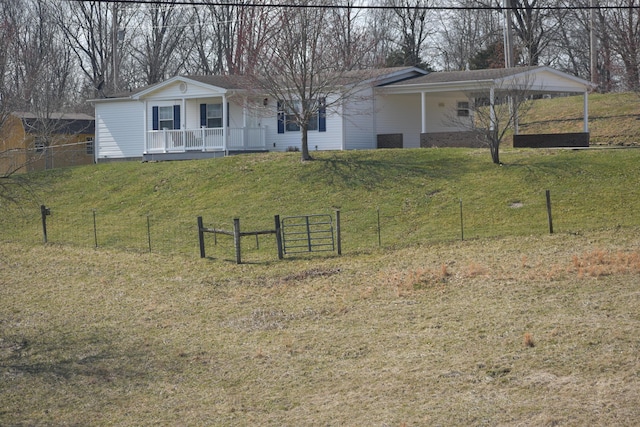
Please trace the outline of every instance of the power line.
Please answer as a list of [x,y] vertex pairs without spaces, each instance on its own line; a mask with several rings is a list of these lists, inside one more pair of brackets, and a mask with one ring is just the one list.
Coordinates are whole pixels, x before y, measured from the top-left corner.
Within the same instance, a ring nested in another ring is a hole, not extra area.
[[[502,11],[506,8],[499,6],[488,6],[484,5],[472,6],[423,6],[417,5],[403,6],[381,5],[326,4],[312,3],[303,4],[281,3],[237,2],[214,1],[204,0],[198,1],[194,0],[99,0],[101,3],[143,5],[155,5],[206,6],[232,7],[237,6],[247,7],[276,8],[314,8],[337,9],[358,9],[381,10],[407,9],[416,10],[453,11],[459,10],[474,11]],[[514,6],[511,9],[521,9],[543,11],[566,10],[604,10],[619,9],[640,10],[640,5],[606,5],[602,6],[537,6],[522,8]],[[82,3],[88,3],[97,0],[65,0],[69,2]]]

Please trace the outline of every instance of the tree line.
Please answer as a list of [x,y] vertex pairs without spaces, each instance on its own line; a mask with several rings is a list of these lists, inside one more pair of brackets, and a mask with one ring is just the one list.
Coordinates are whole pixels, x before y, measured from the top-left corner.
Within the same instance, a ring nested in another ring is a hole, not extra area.
[[[305,8],[290,9],[270,6],[275,2],[231,0],[222,5],[203,4],[196,0],[192,2],[114,3],[98,1],[32,0],[0,0],[0,101],[4,110],[55,111],[81,108],[86,100],[156,83],[178,74],[270,74],[270,60],[293,41],[288,38],[305,34],[305,29],[284,26],[294,13],[307,13]],[[314,4],[312,20],[323,28],[314,31],[322,35],[321,54],[331,58],[332,67],[342,70],[405,65],[413,65],[435,70],[453,70],[504,67],[504,5],[510,5],[515,65],[548,65],[586,79],[596,78],[601,91],[636,90],[640,87],[640,0],[600,1],[592,19],[589,0],[461,0],[444,2],[436,0],[378,0],[370,4],[389,8],[360,8],[355,0],[304,0],[297,5]],[[597,69],[591,70],[589,37],[592,24],[597,41]]]

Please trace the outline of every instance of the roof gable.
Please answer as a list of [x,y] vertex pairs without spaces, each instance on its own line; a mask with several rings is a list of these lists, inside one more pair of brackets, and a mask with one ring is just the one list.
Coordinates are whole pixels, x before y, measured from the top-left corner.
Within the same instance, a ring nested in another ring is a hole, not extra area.
[[183,76],[175,76],[175,77],[151,86],[132,95],[131,98],[135,100],[140,100],[149,98],[154,99],[173,99],[177,97],[212,96],[225,94],[231,90],[240,89],[238,85],[233,83],[234,80],[228,76],[193,76],[189,77]]

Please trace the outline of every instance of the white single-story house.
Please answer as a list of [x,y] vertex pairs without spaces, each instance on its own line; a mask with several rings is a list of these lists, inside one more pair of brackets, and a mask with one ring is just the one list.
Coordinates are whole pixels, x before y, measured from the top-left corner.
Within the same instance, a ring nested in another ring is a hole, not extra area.
[[[162,160],[213,157],[235,152],[268,151],[283,151],[301,148],[300,129],[280,107],[280,101],[260,93],[252,79],[242,76],[177,76],[158,84],[112,97],[92,100],[95,106],[95,154],[97,162],[124,159]],[[505,88],[526,82],[528,93],[545,93],[582,94],[584,98],[584,121],[583,132],[588,134],[588,93],[594,88],[590,82],[550,68],[536,67],[448,72],[428,72],[415,67],[385,68],[368,74],[360,81],[350,83],[349,96],[314,117],[309,129],[308,142],[310,151],[388,148],[414,148],[438,145],[463,145],[471,127],[463,125],[469,119],[469,99],[483,95],[493,103],[494,96]]]

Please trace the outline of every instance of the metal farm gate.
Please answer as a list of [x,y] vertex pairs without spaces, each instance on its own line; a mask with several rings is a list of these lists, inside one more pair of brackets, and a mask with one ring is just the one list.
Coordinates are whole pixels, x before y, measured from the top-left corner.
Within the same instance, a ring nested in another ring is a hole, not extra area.
[[287,217],[282,219],[281,224],[283,247],[285,254],[306,252],[335,251],[335,245],[332,215],[311,215]]

